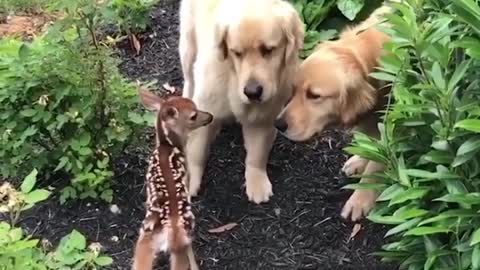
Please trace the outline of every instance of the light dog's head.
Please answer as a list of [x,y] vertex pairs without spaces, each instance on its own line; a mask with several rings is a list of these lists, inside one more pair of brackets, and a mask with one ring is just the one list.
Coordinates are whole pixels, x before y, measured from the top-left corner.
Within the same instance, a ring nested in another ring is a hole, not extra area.
[[360,59],[351,50],[340,48],[334,48],[330,50],[318,50],[311,55],[301,64],[296,78],[294,94],[291,100],[276,121],[275,126],[288,138],[295,141],[302,141],[310,139],[314,135],[323,131],[328,125],[342,125],[351,126],[361,114],[371,110],[376,102],[376,96],[375,89],[369,84],[364,66]]
[[[242,0],[229,1],[229,3],[222,12],[222,19],[216,23],[215,34],[215,39],[220,59],[230,61],[238,79],[238,93],[243,103],[260,103],[267,102],[279,94],[278,92],[289,70],[295,66],[298,60],[298,52],[303,46],[304,32],[302,23],[294,8],[284,0]],[[280,94],[288,96],[289,92]]]

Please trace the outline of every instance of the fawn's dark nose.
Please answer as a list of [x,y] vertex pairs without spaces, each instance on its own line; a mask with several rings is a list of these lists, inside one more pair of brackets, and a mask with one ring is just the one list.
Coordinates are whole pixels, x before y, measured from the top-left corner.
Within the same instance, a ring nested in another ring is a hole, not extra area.
[[256,80],[251,80],[253,79],[249,80],[244,88],[244,93],[250,101],[261,101],[261,99],[263,92],[263,86],[259,84]]
[[288,125],[284,118],[280,118],[276,120],[274,124],[277,129],[281,132],[285,132],[288,128]]

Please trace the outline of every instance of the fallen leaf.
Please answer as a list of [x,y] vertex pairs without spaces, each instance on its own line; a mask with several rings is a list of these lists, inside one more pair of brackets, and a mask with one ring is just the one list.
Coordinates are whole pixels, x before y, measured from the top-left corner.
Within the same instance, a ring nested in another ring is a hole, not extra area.
[[136,55],[138,55],[139,54],[141,49],[141,45],[139,41],[135,35],[133,34],[131,34],[131,39],[134,49],[135,47]]
[[226,224],[216,228],[208,230],[209,233],[220,233],[231,230],[232,229],[238,225],[237,223],[230,223]]
[[176,88],[173,86],[171,86],[168,82],[166,83],[165,83],[161,86],[170,93],[172,94],[176,92]]
[[358,234],[362,227],[362,225],[357,223],[358,224],[355,224],[350,235],[348,240],[346,241],[349,242],[351,240]]

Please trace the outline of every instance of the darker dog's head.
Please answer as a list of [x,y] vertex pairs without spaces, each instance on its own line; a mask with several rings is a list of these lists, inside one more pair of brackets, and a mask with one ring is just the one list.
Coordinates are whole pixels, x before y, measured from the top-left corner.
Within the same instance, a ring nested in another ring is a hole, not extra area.
[[308,140],[314,135],[323,131],[327,126],[336,124],[350,126],[355,122],[358,116],[372,109],[376,101],[375,89],[369,83],[361,67],[360,60],[353,54],[348,51],[341,51],[333,52],[325,50],[318,50],[311,55],[301,64],[296,80],[294,94],[292,98],[278,118],[275,124],[278,130],[291,140],[298,141]]
[[243,1],[231,1],[232,5],[227,6],[223,12],[223,18],[216,23],[215,34],[215,41],[218,47],[220,58],[231,62],[238,81],[238,94],[244,103],[258,103],[267,102],[277,95],[288,96],[289,93],[278,93],[287,69],[294,67],[298,59],[298,52],[303,46],[304,33],[303,26],[298,15],[292,6],[283,0],[245,0]]

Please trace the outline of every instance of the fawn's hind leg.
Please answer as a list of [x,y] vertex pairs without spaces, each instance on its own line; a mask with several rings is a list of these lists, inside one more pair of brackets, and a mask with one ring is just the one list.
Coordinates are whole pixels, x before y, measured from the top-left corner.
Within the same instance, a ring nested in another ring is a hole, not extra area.
[[155,256],[155,250],[152,245],[152,233],[146,233],[142,231],[137,241],[134,253],[134,260],[132,270],[149,270],[153,269],[153,264]]

